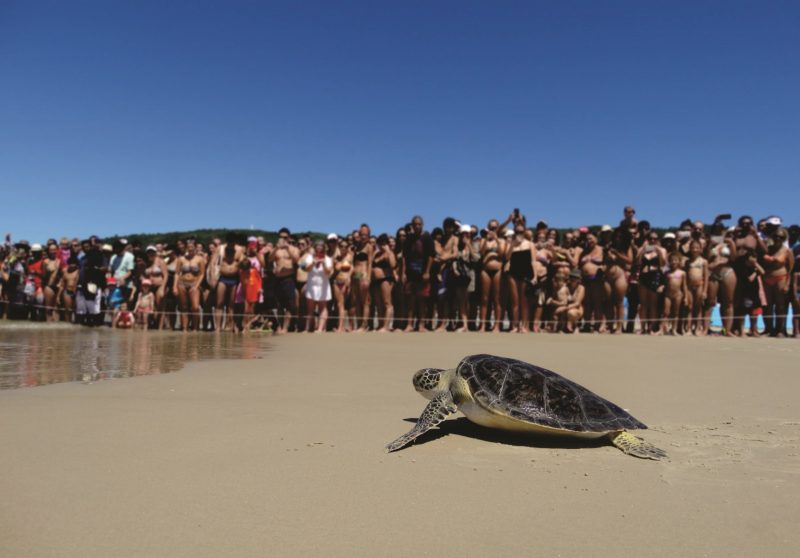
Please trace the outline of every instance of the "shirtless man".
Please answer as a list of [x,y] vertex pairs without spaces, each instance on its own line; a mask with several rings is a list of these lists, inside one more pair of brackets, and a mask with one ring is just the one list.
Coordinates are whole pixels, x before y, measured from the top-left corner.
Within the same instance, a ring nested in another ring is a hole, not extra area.
[[333,298],[337,308],[338,324],[336,331],[341,334],[346,331],[350,331],[350,327],[347,323],[347,304],[350,294],[350,287],[353,264],[352,258],[353,256],[346,241],[340,241],[337,235],[332,233],[328,235],[327,242],[327,255],[334,261],[334,270],[332,278],[332,284]]
[[282,327],[279,323],[276,333],[288,332],[292,317],[297,315],[298,295],[295,280],[295,276],[300,254],[298,248],[290,244],[290,233],[288,228],[282,228],[279,232],[279,237],[275,248],[269,256],[269,260],[273,267],[273,272],[275,279],[275,287],[276,301],[278,305],[278,312],[284,316]]
[[434,259],[434,245],[430,235],[424,231],[423,218],[417,215],[412,218],[411,226],[404,245],[400,271],[401,283],[405,286],[409,312],[405,331],[410,332],[424,328],[424,321],[427,313],[431,287],[430,279],[431,269]]
[[[752,274],[748,259],[753,251],[759,259],[766,252],[766,247],[763,241],[759,236],[751,216],[743,215],[739,219],[734,235],[734,241],[736,248],[736,255],[733,266],[737,279],[737,287],[734,299],[734,306],[738,308],[742,307],[743,290],[748,283],[748,279]],[[741,335],[743,325],[743,320],[740,316],[736,316],[733,321],[732,330]]]
[[791,282],[791,275],[793,264],[793,253],[786,245],[787,234],[785,229],[780,228],[770,232],[770,235],[767,240],[767,253],[762,257],[764,270],[763,287],[766,298],[766,310],[764,318],[767,331],[771,337],[785,337],[787,334],[786,330],[787,296]]

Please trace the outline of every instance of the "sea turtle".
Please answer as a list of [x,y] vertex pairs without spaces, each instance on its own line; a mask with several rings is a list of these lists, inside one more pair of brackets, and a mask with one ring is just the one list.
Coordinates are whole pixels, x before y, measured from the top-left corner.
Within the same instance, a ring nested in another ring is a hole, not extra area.
[[425,367],[414,374],[413,385],[419,393],[430,400],[413,429],[386,446],[388,452],[399,450],[458,410],[462,411],[470,421],[488,427],[506,430],[587,438],[608,437],[611,443],[627,454],[638,457],[659,460],[668,457],[664,451],[629,433],[625,429],[646,429],[647,426],[616,405],[552,371],[511,358],[480,354],[464,358],[455,369],[445,370]]

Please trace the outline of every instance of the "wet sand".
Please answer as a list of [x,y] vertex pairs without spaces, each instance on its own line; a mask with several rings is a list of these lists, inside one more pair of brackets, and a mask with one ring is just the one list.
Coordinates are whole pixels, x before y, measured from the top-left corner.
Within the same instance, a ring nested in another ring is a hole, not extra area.
[[[0,550],[13,557],[254,556],[694,556],[794,556],[800,543],[800,420],[798,360],[800,344],[792,340],[747,340],[537,335],[328,335],[276,336],[263,360],[194,362],[178,373],[80,384],[72,383],[0,392]],[[412,372],[423,366],[451,367],[465,354],[488,352],[524,359],[555,370],[623,406],[652,428],[641,435],[670,454],[670,462],[639,461],[608,445],[563,443],[557,440],[510,437],[475,426],[459,415],[399,453],[385,454],[382,446],[407,430],[426,404],[409,383]]]

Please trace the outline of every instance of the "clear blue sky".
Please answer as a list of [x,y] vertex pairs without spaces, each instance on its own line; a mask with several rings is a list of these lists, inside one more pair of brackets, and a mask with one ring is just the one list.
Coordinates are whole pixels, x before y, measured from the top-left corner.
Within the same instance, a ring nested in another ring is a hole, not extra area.
[[765,1],[588,1],[218,2],[3,0],[0,9],[0,230],[33,241],[55,236],[167,231],[204,227],[255,227],[346,232],[366,220],[376,232],[391,231],[419,212],[431,227],[448,214],[478,225],[520,207],[532,221],[544,218],[557,227],[619,221],[623,204],[635,204],[639,217],[667,226],[687,217],[709,219],[720,212],[782,215],[786,221],[800,222],[800,3]]

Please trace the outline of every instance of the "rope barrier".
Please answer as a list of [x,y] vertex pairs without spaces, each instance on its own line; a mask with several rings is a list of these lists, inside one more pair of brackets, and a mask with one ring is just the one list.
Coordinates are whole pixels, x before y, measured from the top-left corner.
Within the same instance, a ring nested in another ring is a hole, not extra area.
[[[648,323],[668,322],[674,320],[684,321],[689,319],[705,321],[709,319],[702,315],[697,318],[693,318],[689,315],[675,317],[643,318],[637,316],[634,320],[625,319],[621,320],[608,318],[591,320],[583,318],[576,321],[585,325],[609,324],[613,325],[626,324],[631,322]],[[229,313],[223,310],[222,318],[262,318],[282,320],[288,318],[307,319],[307,314],[295,314],[272,312],[255,311],[251,313]],[[166,311],[152,311],[149,315],[167,316],[196,315],[202,319],[207,316],[214,317],[215,308],[210,313],[204,312],[202,308],[196,312]],[[771,315],[762,313],[757,315],[735,315],[729,318],[734,320],[755,319],[786,319],[800,316],[792,314]],[[42,304],[24,304],[25,307],[44,310],[76,312],[74,308],[70,310],[59,306],[50,306]],[[435,318],[395,317],[390,318],[392,323],[398,322],[402,323],[415,322],[433,322]],[[487,319],[481,320],[477,318],[466,320],[470,324],[480,325],[495,324],[494,320]],[[558,325],[563,324],[565,320],[536,320],[536,324],[547,325]],[[440,321],[437,316],[435,321],[438,327],[439,323],[460,322],[460,318],[446,318]],[[377,313],[365,318],[369,321],[382,321],[386,318]],[[101,313],[112,313],[120,310],[106,307]],[[328,320],[338,320],[342,316],[329,314]],[[360,322],[364,320],[362,314],[355,317]],[[351,321],[355,318],[348,313],[345,317]],[[0,305],[10,305],[10,302],[2,301]],[[504,318],[500,323],[511,322]],[[134,313],[133,308],[127,311]],[[726,319],[721,315],[719,319]],[[533,322],[532,317],[528,322]]]

